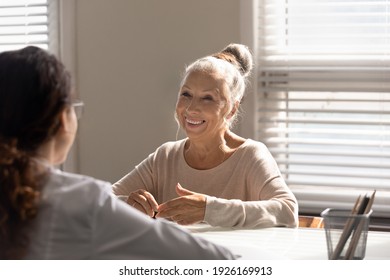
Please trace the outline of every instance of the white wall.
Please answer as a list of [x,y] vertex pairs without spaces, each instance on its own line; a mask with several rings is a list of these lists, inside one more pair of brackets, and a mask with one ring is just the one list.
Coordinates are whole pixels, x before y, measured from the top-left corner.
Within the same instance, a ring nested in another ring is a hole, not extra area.
[[85,113],[80,123],[79,136],[79,168],[78,172],[113,182],[120,178],[164,142],[175,139],[177,128],[173,115],[181,74],[185,65],[202,56],[216,52],[229,43],[240,41],[240,0],[79,0],[75,2],[76,58],[76,82],[79,95],[86,104]]

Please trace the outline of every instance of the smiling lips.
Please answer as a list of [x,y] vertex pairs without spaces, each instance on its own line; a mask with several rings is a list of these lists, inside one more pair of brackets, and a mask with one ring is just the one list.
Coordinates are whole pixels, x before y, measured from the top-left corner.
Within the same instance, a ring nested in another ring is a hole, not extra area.
[[202,120],[195,120],[187,119],[186,117],[186,122],[192,125],[199,125],[204,123],[206,121]]

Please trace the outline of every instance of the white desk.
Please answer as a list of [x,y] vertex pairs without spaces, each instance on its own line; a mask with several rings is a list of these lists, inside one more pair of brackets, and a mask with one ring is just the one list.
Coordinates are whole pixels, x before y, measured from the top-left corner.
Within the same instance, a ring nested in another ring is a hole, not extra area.
[[[327,253],[326,238],[324,229],[304,228],[272,228],[260,229],[234,230],[219,228],[214,228],[203,224],[200,225],[186,226],[186,228],[196,235],[202,237],[215,243],[223,245],[231,249],[233,253],[241,256],[241,259],[284,259],[290,260],[294,259],[299,260],[325,260],[328,258]],[[390,233],[386,232],[369,231],[368,235],[365,260],[390,260]]]

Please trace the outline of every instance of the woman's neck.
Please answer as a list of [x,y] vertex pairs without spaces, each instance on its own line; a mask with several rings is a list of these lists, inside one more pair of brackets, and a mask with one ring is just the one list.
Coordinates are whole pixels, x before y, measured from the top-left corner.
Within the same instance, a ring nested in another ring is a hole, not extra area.
[[61,164],[62,162],[59,158],[59,154],[56,148],[56,143],[53,138],[38,148],[36,152],[34,157],[39,160],[53,166]]
[[240,137],[229,131],[226,131],[223,136],[217,136],[213,139],[209,139],[206,141],[198,140],[194,140],[188,139],[185,145],[184,152],[184,156],[187,164],[196,169],[204,170],[213,168],[219,165],[229,158],[245,140],[244,138]]

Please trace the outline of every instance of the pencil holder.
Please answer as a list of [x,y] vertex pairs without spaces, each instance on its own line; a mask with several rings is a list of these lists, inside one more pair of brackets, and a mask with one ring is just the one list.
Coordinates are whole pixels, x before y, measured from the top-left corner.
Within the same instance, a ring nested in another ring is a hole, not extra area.
[[371,210],[366,214],[351,214],[350,210],[333,209],[329,208],[320,213],[324,219],[324,223],[328,254],[328,259],[333,260],[342,260],[340,259],[349,260],[362,260],[365,256],[367,238],[370,216],[373,210]]

